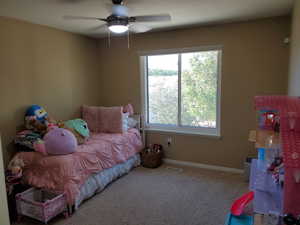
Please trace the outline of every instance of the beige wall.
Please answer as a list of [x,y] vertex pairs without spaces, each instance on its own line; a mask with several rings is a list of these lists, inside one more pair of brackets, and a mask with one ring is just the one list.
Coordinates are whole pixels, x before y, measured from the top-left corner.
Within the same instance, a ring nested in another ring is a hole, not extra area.
[[283,38],[289,35],[290,18],[283,17],[250,22],[186,29],[164,32],[142,34],[131,36],[131,49],[127,50],[127,42],[125,38],[114,38],[111,43],[111,48],[107,48],[107,39],[96,40],[45,27],[0,17],[0,101],[2,106],[0,113],[0,130],[3,134],[4,150],[6,159],[12,150],[9,146],[17,126],[23,123],[24,111],[28,105],[35,103],[43,105],[51,115],[58,119],[64,120],[78,115],[78,109],[81,104],[120,105],[129,102],[133,103],[138,112],[141,108],[139,63],[136,51],[200,46],[207,45],[223,45],[222,90],[221,139],[214,139],[197,136],[154,133],[148,133],[147,137],[148,143],[158,142],[166,145],[166,137],[173,136],[173,143],[170,148],[166,148],[168,157],[173,159],[240,168],[244,158],[253,147],[247,141],[248,130],[255,127],[255,114],[253,108],[253,96],[261,94],[285,94],[287,89],[288,47],[283,44]]
[[2,147],[1,138],[1,134],[0,136],[0,197],[1,201],[0,208],[0,224],[3,225],[8,225],[10,224],[9,220],[8,209],[7,200],[7,196],[5,184],[4,168],[3,161]]
[[299,0],[295,0],[295,3],[293,13],[292,31],[291,42],[290,62],[289,79],[289,95],[296,96],[300,96],[300,2]]
[[0,101],[1,105],[0,116],[0,130],[3,135],[4,156],[6,160],[12,151],[11,145],[9,145],[16,130],[16,127],[23,123],[24,113],[26,107],[32,104],[39,104],[45,107],[48,112],[56,119],[63,120],[71,118],[78,115],[79,106],[84,103],[89,104],[96,104],[99,91],[97,88],[99,61],[96,50],[97,43],[95,40],[42,26],[0,17]]
[[[289,35],[290,21],[289,17],[281,17],[250,22],[186,29],[164,32],[140,34],[131,37],[131,49],[127,50],[127,43],[125,38],[114,38],[111,43],[111,48],[107,48],[107,39],[99,40],[99,59],[101,63],[101,73],[99,86],[101,90],[101,104],[106,105],[118,105],[132,102],[138,112],[141,108],[140,89],[140,71],[137,51],[201,46],[210,45],[223,45],[222,79],[221,118],[221,139],[214,139],[205,137],[186,135],[179,135],[164,133],[148,133],[147,138],[148,143],[160,143],[164,144],[168,157],[173,159],[231,167],[240,168],[244,159],[254,147],[247,140],[249,130],[255,128],[255,112],[253,108],[253,97],[257,95],[286,94],[287,90],[288,57],[289,53],[288,47],[283,44],[283,39]],[[166,140],[169,136],[173,138],[173,144],[170,148],[166,148]]]

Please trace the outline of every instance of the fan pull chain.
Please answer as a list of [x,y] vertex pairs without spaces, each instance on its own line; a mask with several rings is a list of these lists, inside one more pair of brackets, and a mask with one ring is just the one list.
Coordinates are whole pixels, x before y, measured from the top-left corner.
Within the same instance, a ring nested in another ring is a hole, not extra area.
[[111,36],[110,38],[111,34],[110,36],[110,30],[108,30],[108,46],[110,49],[111,43]]
[[127,35],[127,39],[128,49],[130,49],[130,39],[129,30],[128,28]]

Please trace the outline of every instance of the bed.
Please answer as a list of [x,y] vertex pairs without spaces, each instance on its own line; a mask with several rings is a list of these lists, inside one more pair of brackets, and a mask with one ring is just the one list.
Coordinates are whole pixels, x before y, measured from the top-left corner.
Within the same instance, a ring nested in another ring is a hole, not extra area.
[[68,205],[77,210],[81,203],[95,194],[100,192],[110,183],[119,177],[127,173],[133,168],[140,165],[140,159],[139,152],[143,147],[143,143],[139,128],[139,122],[135,128],[131,128],[122,133],[107,133],[91,132],[90,138],[83,145],[79,145],[75,153],[66,155],[44,155],[38,152],[19,152],[16,156],[24,162],[22,181],[31,186],[48,190],[59,193],[65,193],[67,198]]

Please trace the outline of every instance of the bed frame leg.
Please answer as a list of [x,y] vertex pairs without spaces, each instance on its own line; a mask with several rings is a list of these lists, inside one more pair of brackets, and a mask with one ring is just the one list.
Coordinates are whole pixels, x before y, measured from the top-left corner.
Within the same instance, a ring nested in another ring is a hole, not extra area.
[[22,219],[22,215],[18,214],[17,217],[17,222],[20,223]]
[[67,210],[68,216],[71,216],[73,212],[72,208],[73,210],[73,206],[68,206]]
[[65,219],[69,218],[69,213],[67,209],[63,214],[65,218]]

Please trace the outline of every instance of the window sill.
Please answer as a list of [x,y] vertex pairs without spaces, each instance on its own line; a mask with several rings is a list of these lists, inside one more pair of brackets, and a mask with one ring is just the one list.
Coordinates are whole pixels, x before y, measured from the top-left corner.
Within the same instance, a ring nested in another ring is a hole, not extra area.
[[144,130],[148,132],[159,133],[172,133],[184,135],[200,136],[210,138],[216,139],[220,139],[222,138],[221,135],[217,134],[210,134],[197,131],[189,131],[175,130],[156,128],[144,128]]

